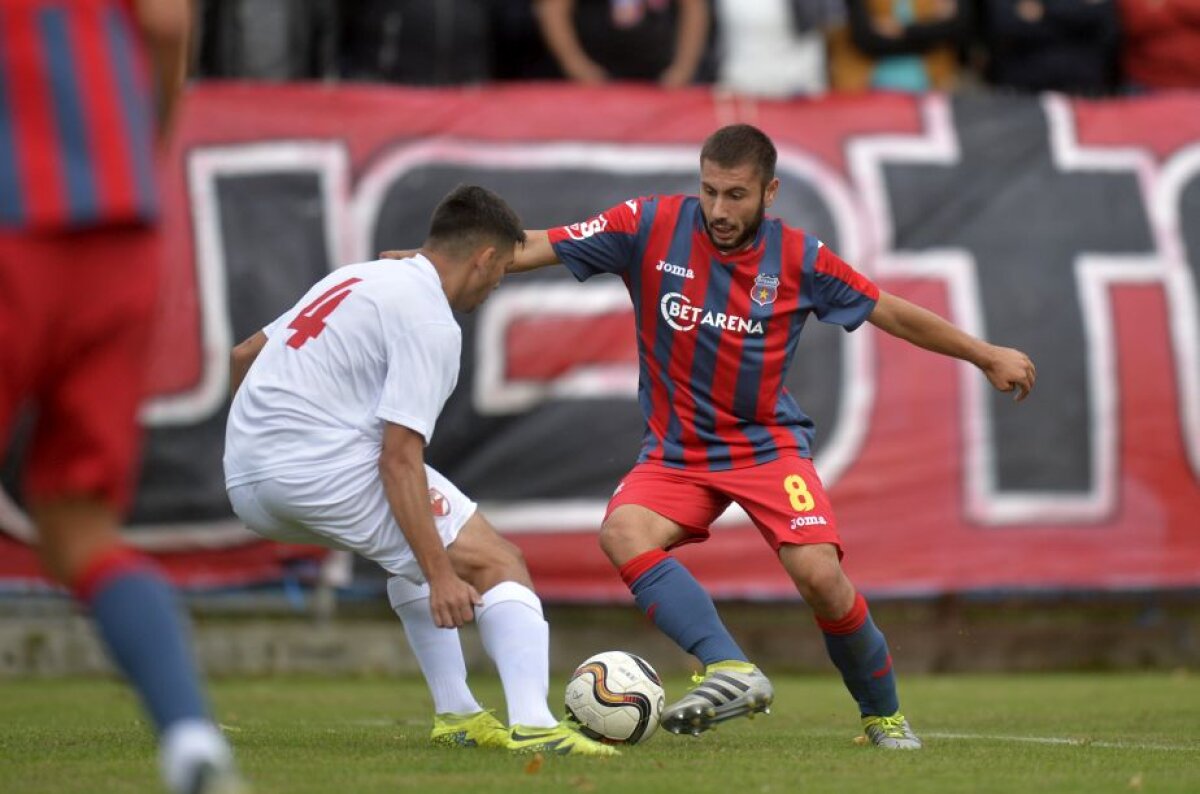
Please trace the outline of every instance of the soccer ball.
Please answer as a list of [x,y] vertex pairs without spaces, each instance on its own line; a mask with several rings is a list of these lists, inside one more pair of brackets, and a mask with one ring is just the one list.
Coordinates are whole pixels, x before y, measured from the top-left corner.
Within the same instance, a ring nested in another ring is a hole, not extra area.
[[607,651],[588,658],[576,669],[567,685],[565,699],[567,716],[579,724],[581,732],[590,737],[609,744],[634,744],[646,740],[655,732],[664,703],[664,692],[659,676],[649,663],[637,656],[623,651]]

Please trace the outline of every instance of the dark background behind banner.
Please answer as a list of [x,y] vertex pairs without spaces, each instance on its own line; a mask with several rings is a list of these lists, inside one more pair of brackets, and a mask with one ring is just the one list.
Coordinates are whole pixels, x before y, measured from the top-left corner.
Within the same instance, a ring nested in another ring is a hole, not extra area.
[[[980,374],[864,328],[850,336],[809,318],[787,386],[818,425],[817,463],[830,488],[855,581],[868,592],[906,594],[992,590],[1196,587],[1200,577],[1200,96],[1075,103],[1056,97],[864,98],[759,105],[754,118],[780,145],[780,198],[770,213],[811,231],[883,286],[999,343],[1027,349],[1038,365],[1038,390],[1022,405],[988,391]],[[159,550],[178,579],[198,585],[270,580],[288,558],[315,554],[255,541],[233,527],[221,476],[227,347],[274,319],[330,268],[387,248],[419,245],[436,201],[461,181],[484,184],[508,198],[531,229],[581,221],[630,197],[695,190],[698,147],[708,133],[737,114],[704,92],[532,87],[461,91],[208,85],[192,92],[168,183],[170,253],[145,458],[130,534]],[[555,600],[615,600],[628,595],[594,544],[606,497],[637,456],[642,421],[628,378],[636,369],[628,302],[604,303],[620,283],[608,277],[577,286],[562,268],[509,278],[482,311],[463,318],[464,369],[430,446],[429,460],[473,497],[525,551],[542,595]],[[789,598],[795,594],[754,529],[732,514],[709,543],[680,552],[706,583],[724,597]],[[32,577],[32,557],[19,541],[3,538],[0,580]],[[504,394],[542,393],[518,408]],[[4,485],[17,490],[20,471],[9,465]]]

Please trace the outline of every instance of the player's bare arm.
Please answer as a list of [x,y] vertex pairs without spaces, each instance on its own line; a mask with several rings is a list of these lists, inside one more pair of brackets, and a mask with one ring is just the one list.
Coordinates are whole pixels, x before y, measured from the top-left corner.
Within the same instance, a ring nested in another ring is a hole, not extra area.
[[524,272],[560,263],[559,259],[550,242],[547,230],[526,230],[526,239],[524,244],[518,245],[513,265],[508,272]]
[[168,140],[186,78],[189,30],[191,11],[189,0],[138,0],[133,4],[136,21],[147,46],[155,76],[155,84],[158,88],[157,128],[160,145]]
[[[511,273],[524,272],[560,263],[550,243],[547,230],[526,230],[526,242],[516,246],[516,253],[513,264],[506,272]],[[419,252],[415,249],[382,251],[378,256],[382,259],[407,259]]]
[[230,397],[234,396],[245,378],[251,366],[267,342],[268,338],[261,330],[237,345],[231,350],[230,371]]
[[997,346],[971,336],[931,311],[881,290],[878,302],[868,319],[873,325],[888,333],[925,349],[967,361],[980,368],[996,390],[1014,392],[1016,401],[1024,400],[1034,386],[1036,375],[1034,364],[1026,354],[1016,349]]
[[429,500],[429,488],[423,461],[425,440],[422,435],[402,425],[386,422],[379,467],[382,483],[391,509],[430,587],[430,608],[436,625],[443,628],[459,627],[473,619],[475,606],[481,602],[477,590],[457,575],[433,521]]

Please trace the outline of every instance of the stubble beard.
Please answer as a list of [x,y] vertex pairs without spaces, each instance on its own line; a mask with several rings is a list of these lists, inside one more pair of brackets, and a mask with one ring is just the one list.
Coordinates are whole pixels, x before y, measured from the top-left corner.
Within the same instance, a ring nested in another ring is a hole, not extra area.
[[727,245],[720,244],[713,235],[711,224],[706,220],[706,231],[714,247],[723,253],[733,253],[742,249],[747,243],[755,238],[765,218],[765,190],[760,198],[760,204],[754,218],[743,233],[731,243]]

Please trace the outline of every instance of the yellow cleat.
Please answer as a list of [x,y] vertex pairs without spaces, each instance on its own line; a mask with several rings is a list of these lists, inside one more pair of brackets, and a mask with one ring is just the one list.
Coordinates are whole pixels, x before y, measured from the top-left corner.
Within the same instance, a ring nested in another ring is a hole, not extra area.
[[613,747],[584,736],[574,724],[566,720],[551,728],[532,727],[516,725],[512,728],[509,738],[508,748],[515,753],[533,753],[538,752],[546,754],[609,757],[620,755],[619,751]]
[[469,714],[445,713],[436,714],[429,739],[435,744],[456,747],[474,747],[507,748],[509,743],[509,730],[488,710]]

